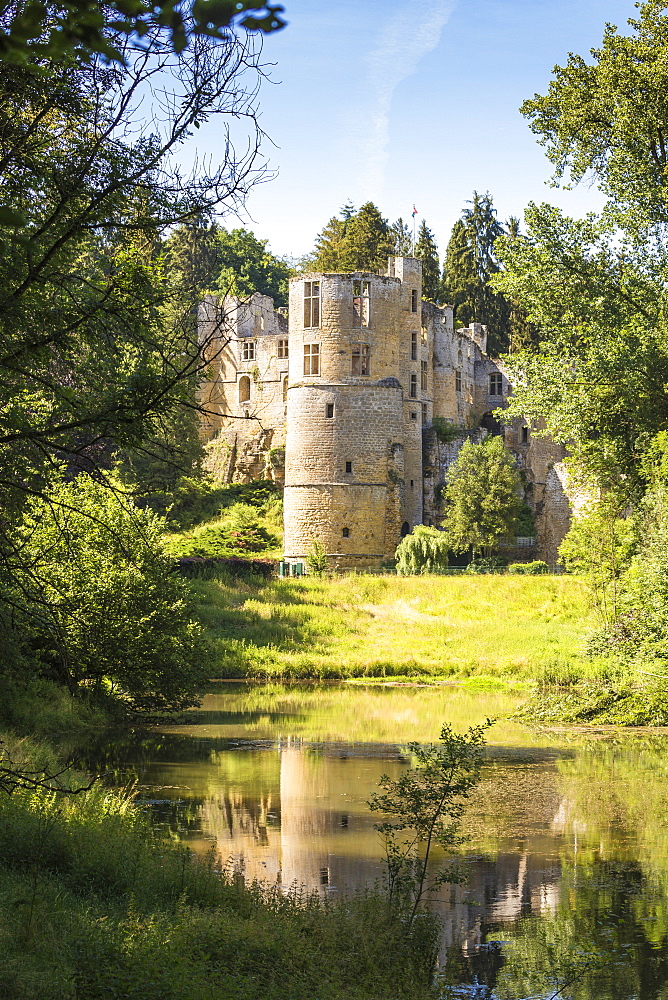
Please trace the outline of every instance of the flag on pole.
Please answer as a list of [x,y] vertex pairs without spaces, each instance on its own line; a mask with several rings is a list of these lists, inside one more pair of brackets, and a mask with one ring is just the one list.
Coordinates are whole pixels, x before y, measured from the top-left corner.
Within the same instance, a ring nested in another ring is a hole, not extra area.
[[412,216],[415,217],[418,213],[418,211],[414,204],[413,209]]

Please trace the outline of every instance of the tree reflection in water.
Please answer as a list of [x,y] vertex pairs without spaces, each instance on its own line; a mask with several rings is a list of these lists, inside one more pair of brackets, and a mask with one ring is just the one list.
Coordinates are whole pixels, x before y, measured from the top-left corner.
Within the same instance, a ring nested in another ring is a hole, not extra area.
[[[575,733],[541,734],[508,725],[492,730],[483,779],[464,821],[471,838],[463,857],[470,874],[468,886],[444,886],[435,901],[444,924],[440,979],[444,997],[547,998],[556,993],[567,1000],[667,1000],[668,991],[668,739],[665,735],[609,734],[591,739]],[[325,895],[347,891],[382,878],[381,847],[365,804],[382,772],[398,775],[405,762],[400,744],[416,736],[416,719],[425,718],[424,739],[431,739],[433,726],[449,716],[448,694],[442,690],[362,692],[357,696],[349,687],[270,686],[264,703],[261,687],[230,686],[227,692],[206,703],[187,726],[136,732],[124,743],[115,738],[93,755],[101,770],[114,766],[119,783],[135,772],[141,797],[164,831],[205,853],[216,840],[219,862],[248,878],[306,886]],[[450,707],[463,727],[479,722],[490,710],[489,699],[466,703],[460,696]]]

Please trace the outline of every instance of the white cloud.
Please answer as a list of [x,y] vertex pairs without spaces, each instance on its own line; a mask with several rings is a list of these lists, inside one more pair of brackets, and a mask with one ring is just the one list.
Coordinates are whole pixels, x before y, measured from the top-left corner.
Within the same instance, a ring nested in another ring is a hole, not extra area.
[[390,112],[394,93],[398,85],[414,73],[421,59],[438,45],[442,30],[456,5],[456,0],[404,0],[399,8],[383,26],[376,45],[367,56],[368,76],[373,102],[370,112],[368,137],[361,181],[364,197],[379,198],[383,185],[389,139]]

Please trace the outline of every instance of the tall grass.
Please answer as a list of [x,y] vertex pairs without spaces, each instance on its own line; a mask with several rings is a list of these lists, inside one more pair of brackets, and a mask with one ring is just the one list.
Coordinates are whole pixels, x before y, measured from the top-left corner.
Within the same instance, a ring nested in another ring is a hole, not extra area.
[[349,575],[330,579],[272,580],[234,580],[224,577],[191,583],[198,602],[198,616],[208,632],[212,654],[212,675],[217,677],[308,678],[396,678],[457,679],[485,677],[526,682],[550,674],[582,672],[584,642],[591,627],[585,588],[580,579],[564,576],[516,577],[512,576],[408,577]]
[[214,868],[214,853],[204,863],[179,844],[159,842],[130,798],[97,786],[78,796],[57,798],[51,792],[23,793],[0,797],[0,996],[20,1000],[107,1000],[111,997],[141,1000],[302,1000],[334,1000],[390,997],[425,998],[432,995],[429,985],[435,939],[432,923],[409,937],[381,895],[371,893],[331,904],[291,891],[244,885]]

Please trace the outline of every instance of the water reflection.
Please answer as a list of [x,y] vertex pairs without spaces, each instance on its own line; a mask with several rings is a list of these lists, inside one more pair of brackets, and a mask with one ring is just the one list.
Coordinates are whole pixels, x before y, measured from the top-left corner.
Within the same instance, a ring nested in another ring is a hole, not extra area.
[[[668,755],[665,735],[541,734],[507,722],[493,728],[481,783],[465,816],[470,842],[462,857],[469,876],[466,886],[443,886],[436,900],[444,925],[442,957],[444,995],[516,997],[560,995],[593,998],[668,998],[668,833],[664,819],[668,811]],[[407,761],[403,746],[408,739],[434,740],[445,718],[461,728],[513,707],[514,697],[427,689],[355,689],[340,685],[290,687],[230,685],[210,696],[184,726],[138,731],[100,751],[106,767],[115,768],[118,782],[135,773],[141,799],[165,832],[206,853],[215,845],[219,864],[247,877],[332,895],[381,879],[381,846],[366,804],[383,772],[397,778]]]

